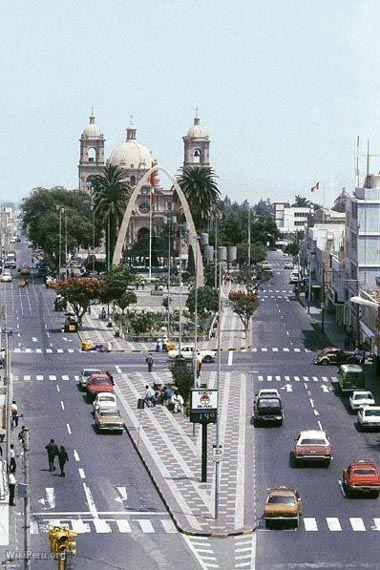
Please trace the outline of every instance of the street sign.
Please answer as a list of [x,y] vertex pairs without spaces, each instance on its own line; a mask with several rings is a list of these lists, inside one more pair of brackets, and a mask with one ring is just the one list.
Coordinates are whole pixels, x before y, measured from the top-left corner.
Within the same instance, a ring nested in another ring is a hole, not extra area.
[[216,423],[217,417],[217,407],[218,397],[217,390],[215,389],[196,388],[191,390],[190,411],[190,421],[194,423]]

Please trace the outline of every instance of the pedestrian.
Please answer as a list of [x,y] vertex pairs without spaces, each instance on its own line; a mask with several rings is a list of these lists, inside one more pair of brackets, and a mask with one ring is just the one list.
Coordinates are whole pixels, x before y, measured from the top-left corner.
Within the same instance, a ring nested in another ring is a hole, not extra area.
[[148,385],[145,386],[146,391],[144,397],[144,399],[148,407],[152,407],[154,406],[156,402],[156,398],[154,389]]
[[16,470],[16,462],[15,455],[14,444],[10,444],[9,457],[10,459],[9,464],[9,468],[10,472],[15,472]]
[[363,349],[360,354],[360,362],[361,366],[364,366],[365,365],[366,357],[366,351]]
[[146,357],[146,362],[148,366],[148,372],[152,372],[153,367],[153,363],[154,363],[152,355],[149,352],[147,359]]
[[59,451],[58,447],[55,443],[54,439],[51,439],[49,443],[45,446],[46,451],[47,450],[49,466],[49,471],[54,471],[56,470],[55,465],[55,457],[58,455]]
[[26,429],[27,428],[23,425],[18,435],[18,441],[20,448],[20,456],[22,457],[24,453],[25,435]]
[[15,475],[13,471],[10,471],[8,477],[9,497],[9,505],[12,506],[16,506],[14,501],[15,497],[15,490],[17,482]]
[[60,448],[58,454],[58,460],[60,469],[60,473],[61,477],[65,477],[65,474],[64,469],[65,465],[69,460],[69,458],[66,450],[64,446],[60,446]]
[[112,385],[116,384],[114,382],[113,375],[108,371],[106,371],[106,374],[110,380]]
[[12,428],[14,428],[18,427],[18,408],[17,404],[15,400],[13,400],[11,406],[11,424]]

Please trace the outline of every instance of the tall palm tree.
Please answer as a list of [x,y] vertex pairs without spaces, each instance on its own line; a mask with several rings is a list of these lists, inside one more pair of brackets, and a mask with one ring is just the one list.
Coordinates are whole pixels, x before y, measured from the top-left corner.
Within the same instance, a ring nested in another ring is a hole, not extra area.
[[220,196],[220,192],[217,186],[215,173],[210,167],[185,167],[181,169],[181,173],[178,178],[178,182],[189,204],[197,231],[200,231],[206,227],[209,220],[213,219],[215,212],[215,208]]
[[131,193],[131,186],[125,181],[125,174],[123,170],[116,165],[107,164],[102,170],[101,174],[95,177],[92,181],[92,194],[94,205],[95,214],[101,216],[105,225],[106,247],[106,251],[107,267],[111,265],[119,227],[129,198]]
[[312,203],[306,198],[302,196],[298,195],[295,196],[295,201],[293,205],[295,207],[310,207]]

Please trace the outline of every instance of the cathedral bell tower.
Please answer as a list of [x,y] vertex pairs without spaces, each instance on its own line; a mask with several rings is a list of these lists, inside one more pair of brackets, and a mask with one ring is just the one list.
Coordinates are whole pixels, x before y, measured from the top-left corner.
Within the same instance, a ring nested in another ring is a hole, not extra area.
[[92,110],[89,123],[84,129],[80,138],[80,158],[78,167],[79,175],[79,189],[82,191],[89,191],[91,186],[91,178],[96,175],[100,174],[101,170],[104,165],[104,146],[105,140],[99,128],[95,123],[95,117]]
[[194,118],[194,124],[189,130],[186,136],[183,137],[184,145],[184,168],[189,167],[210,167],[209,152],[210,141],[207,132],[200,126],[200,119],[198,115],[198,109]]

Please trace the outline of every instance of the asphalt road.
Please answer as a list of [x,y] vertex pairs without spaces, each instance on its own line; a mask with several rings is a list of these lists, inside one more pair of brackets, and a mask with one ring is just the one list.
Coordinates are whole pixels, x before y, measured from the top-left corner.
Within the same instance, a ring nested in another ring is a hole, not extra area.
[[[274,267],[273,278],[263,286],[268,297],[262,302],[253,326],[254,345],[269,349],[252,354],[253,368],[252,374],[256,389],[274,387],[279,389],[284,401],[285,417],[283,428],[256,428],[255,446],[256,488],[258,523],[256,568],[261,569],[326,568],[380,568],[378,534],[380,530],[380,500],[363,498],[349,499],[345,497],[340,484],[342,468],[354,459],[367,458],[379,461],[380,439],[378,433],[358,433],[355,424],[355,417],[348,412],[346,399],[339,397],[332,380],[336,377],[337,367],[318,367],[312,363],[313,352],[305,352],[305,348],[311,351],[319,349],[325,341],[312,326],[304,308],[295,300],[288,301],[282,292],[293,287],[288,285],[289,271],[283,269],[283,256],[274,252],[271,257]],[[266,530],[261,517],[268,487],[283,485],[298,488],[303,500],[303,514],[299,530]],[[295,435],[305,429],[322,428],[327,431],[333,445],[333,460],[330,467],[293,467],[290,456]],[[294,352],[294,347],[300,348],[301,352]],[[279,352],[273,352],[272,347],[278,348]],[[380,398],[378,386],[376,396]],[[234,366],[240,366],[235,359]],[[284,347],[291,351],[283,352]]]

